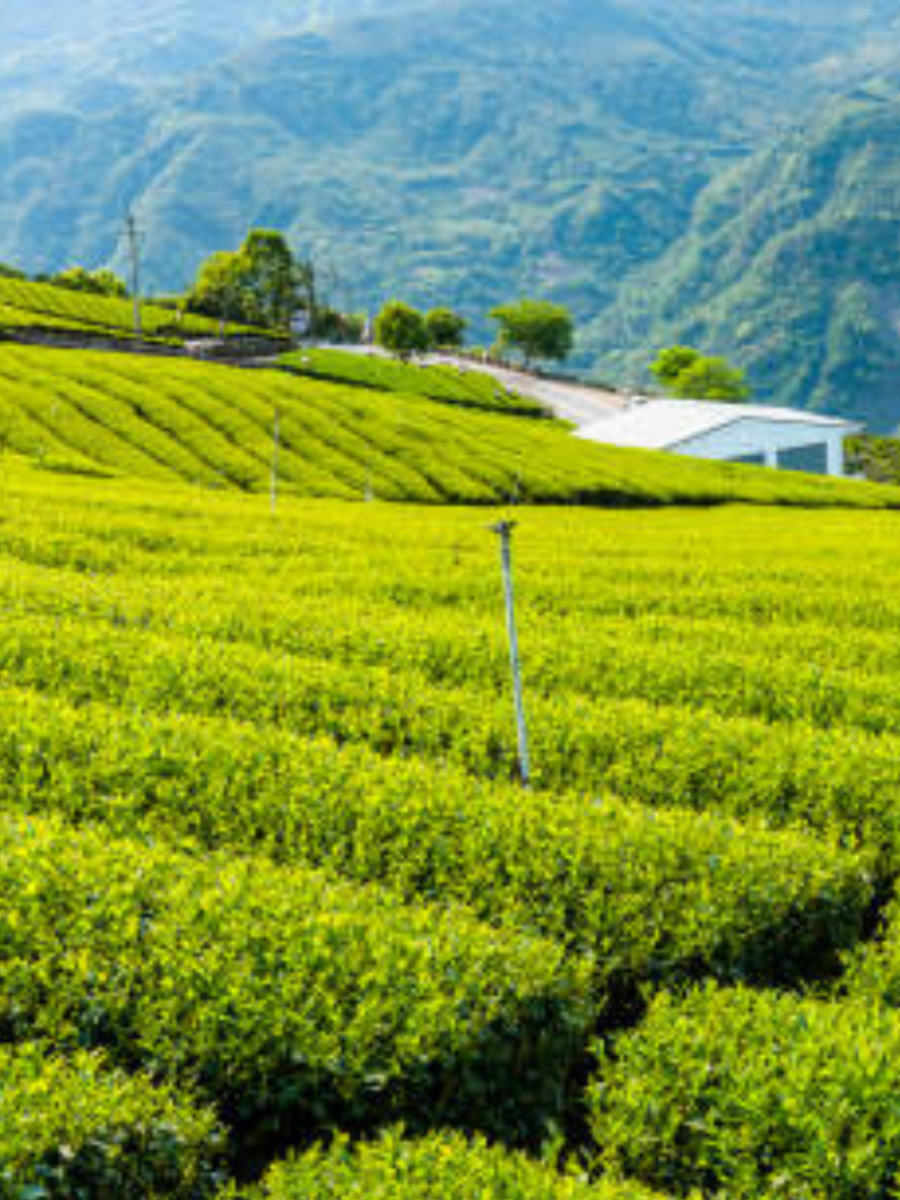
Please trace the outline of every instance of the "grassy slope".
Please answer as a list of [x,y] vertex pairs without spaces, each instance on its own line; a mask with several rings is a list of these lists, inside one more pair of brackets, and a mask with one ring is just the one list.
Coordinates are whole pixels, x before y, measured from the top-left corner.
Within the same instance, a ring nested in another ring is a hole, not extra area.
[[300,379],[279,371],[242,371],[187,361],[52,350],[0,345],[0,434],[6,447],[55,469],[119,473],[156,480],[263,491],[270,485],[273,419],[278,411],[280,431],[279,474],[284,491],[357,500],[369,493],[393,501],[486,503],[508,501],[607,503],[719,503],[732,501],[817,505],[844,504],[880,507],[900,505],[900,491],[737,466],[710,464],[661,454],[599,447],[575,440],[559,424],[470,409],[463,404]]

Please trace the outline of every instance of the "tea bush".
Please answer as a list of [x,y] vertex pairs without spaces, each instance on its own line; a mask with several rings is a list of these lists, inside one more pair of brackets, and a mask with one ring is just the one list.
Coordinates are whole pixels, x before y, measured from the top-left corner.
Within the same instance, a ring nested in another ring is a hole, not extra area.
[[586,971],[550,942],[489,928],[464,911],[406,907],[386,893],[353,887],[311,872],[280,870],[257,861],[225,856],[206,860],[45,821],[25,822],[7,816],[0,820],[0,1031],[6,1040],[44,1037],[57,1045],[106,1048],[115,1062],[139,1065],[164,1082],[188,1086],[217,1106],[234,1134],[233,1153],[247,1158],[258,1145],[284,1144],[326,1128],[364,1129],[393,1118],[416,1123],[445,1121],[527,1142],[560,1116],[570,1067],[582,1052],[587,1019]]
[[65,1059],[35,1045],[0,1046],[0,1199],[5,1200],[141,1200],[200,1200],[214,1193],[222,1179],[222,1134],[211,1112],[191,1107],[167,1089],[154,1087],[147,1080],[108,1069],[100,1056],[80,1051]]
[[241,1193],[240,1200],[349,1200],[350,1196],[368,1200],[503,1200],[653,1200],[652,1194],[636,1183],[591,1182],[576,1174],[560,1175],[549,1166],[486,1144],[482,1139],[470,1142],[456,1134],[435,1134],[418,1142],[390,1131],[375,1142],[352,1145],[343,1140],[274,1166],[261,1185]]
[[894,1195],[900,1182],[900,1014],[862,999],[831,1002],[745,989],[724,990],[711,986],[681,1001],[668,994],[657,997],[642,1025],[616,1040],[613,1057],[607,1057],[590,1095],[592,1128],[600,1161],[610,1170],[631,1175],[678,1196],[700,1188],[705,1195],[745,1198],[788,1196],[795,1200],[847,1200]]

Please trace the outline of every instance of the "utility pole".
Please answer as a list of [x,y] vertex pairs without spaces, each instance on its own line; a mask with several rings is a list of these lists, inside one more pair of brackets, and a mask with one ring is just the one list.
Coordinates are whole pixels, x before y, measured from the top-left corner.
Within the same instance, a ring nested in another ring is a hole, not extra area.
[[131,270],[131,287],[133,300],[134,322],[134,333],[139,339],[142,335],[142,321],[140,291],[141,282],[140,257],[143,234],[139,229],[133,212],[129,211],[126,216],[126,233]]
[[276,406],[274,413],[270,492],[271,511],[276,512],[278,499],[280,431],[280,409]]
[[500,537],[502,568],[505,594],[506,614],[518,741],[518,766],[520,781],[525,788],[530,787],[531,775],[527,728],[524,704],[522,676],[516,621],[512,563],[512,532],[517,522],[503,520],[492,526],[491,530]]

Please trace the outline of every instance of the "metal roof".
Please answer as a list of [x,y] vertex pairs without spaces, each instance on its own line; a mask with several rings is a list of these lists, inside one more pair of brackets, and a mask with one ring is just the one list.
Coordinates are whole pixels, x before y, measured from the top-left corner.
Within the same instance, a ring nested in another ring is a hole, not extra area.
[[751,420],[781,424],[788,423],[853,432],[861,427],[855,423],[844,419],[794,409],[733,403],[687,400],[660,400],[636,398],[628,408],[594,422],[578,431],[576,437],[615,445],[651,449],[669,449],[699,436],[735,423]]

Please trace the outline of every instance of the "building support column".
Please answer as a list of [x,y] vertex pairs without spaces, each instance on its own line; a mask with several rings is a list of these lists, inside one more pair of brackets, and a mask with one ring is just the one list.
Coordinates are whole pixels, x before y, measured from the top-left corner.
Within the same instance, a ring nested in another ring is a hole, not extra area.
[[843,434],[834,434],[827,440],[827,475],[842,477],[846,472]]

